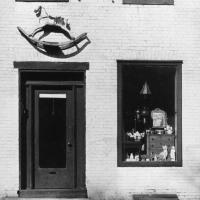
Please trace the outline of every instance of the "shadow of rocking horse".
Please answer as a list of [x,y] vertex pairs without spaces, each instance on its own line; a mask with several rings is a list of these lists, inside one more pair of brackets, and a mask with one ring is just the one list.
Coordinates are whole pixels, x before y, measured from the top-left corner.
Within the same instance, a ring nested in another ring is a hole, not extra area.
[[[48,14],[45,9],[41,6],[39,6],[38,9],[34,10],[34,11],[39,19],[39,23],[43,22],[43,25],[35,29],[31,34],[27,34],[22,28],[18,27],[17,27],[23,37],[25,37],[30,44],[41,53],[42,53],[48,56],[60,58],[65,58],[73,56],[81,52],[90,42],[90,41],[87,36],[87,33],[84,33],[77,37],[78,38],[73,37],[70,33],[71,28],[69,22],[69,20],[59,16],[60,17],[54,17]],[[40,40],[42,39],[49,35],[51,33],[59,33],[64,35],[68,40],[69,41],[63,42],[52,42],[44,41]],[[73,52],[68,54],[64,54],[63,50],[73,48],[71,47],[75,47],[76,51]],[[38,39],[34,37],[39,33],[43,32],[41,36]],[[80,42],[83,46],[78,46],[79,44]],[[86,42],[82,44],[83,40],[84,41]]]

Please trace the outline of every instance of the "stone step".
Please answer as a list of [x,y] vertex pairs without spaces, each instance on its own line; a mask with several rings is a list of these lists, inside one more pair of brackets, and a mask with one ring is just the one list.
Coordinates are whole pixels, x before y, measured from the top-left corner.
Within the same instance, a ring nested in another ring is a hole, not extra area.
[[179,200],[177,195],[175,194],[153,194],[149,195],[133,195],[133,200]]

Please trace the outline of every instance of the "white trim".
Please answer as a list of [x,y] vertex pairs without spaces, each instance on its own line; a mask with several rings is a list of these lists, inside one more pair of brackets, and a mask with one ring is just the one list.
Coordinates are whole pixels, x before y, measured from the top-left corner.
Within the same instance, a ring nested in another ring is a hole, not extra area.
[[40,93],[39,96],[39,98],[66,98],[66,94],[62,94],[54,93],[55,94],[51,93],[52,94],[48,93]]

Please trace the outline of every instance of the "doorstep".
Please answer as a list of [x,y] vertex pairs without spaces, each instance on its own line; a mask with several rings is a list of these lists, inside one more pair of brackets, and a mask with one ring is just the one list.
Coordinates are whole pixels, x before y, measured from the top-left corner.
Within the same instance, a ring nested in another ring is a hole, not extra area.
[[4,197],[6,198],[2,198],[2,200],[48,200],[46,199],[51,200],[56,200],[60,199],[65,200],[88,200],[88,198],[59,198],[61,197],[57,198],[50,198],[48,197],[44,198],[38,197],[40,198],[30,198],[26,197],[28,198],[22,197]]
[[144,195],[146,194],[142,194],[140,195],[133,195],[133,200],[179,200],[177,195],[175,194],[148,194]]

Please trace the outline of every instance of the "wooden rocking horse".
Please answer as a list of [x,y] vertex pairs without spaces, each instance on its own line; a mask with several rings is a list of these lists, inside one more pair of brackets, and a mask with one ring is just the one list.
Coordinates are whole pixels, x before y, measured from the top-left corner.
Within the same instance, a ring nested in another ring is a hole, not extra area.
[[[35,48],[41,52],[47,55],[50,54],[50,56],[52,56],[52,52],[53,50],[54,57],[63,57],[61,56],[65,54],[60,55],[61,51],[74,47],[78,50],[71,55],[74,55],[78,53],[84,49],[90,42],[90,41],[87,36],[87,33],[84,33],[77,37],[76,38],[72,36],[70,32],[71,28],[70,25],[69,20],[64,18],[60,16],[56,17],[54,17],[48,14],[46,10],[41,6],[39,6],[35,11],[36,15],[39,19],[39,23],[43,25],[35,29],[31,34],[27,34],[22,28],[18,27],[17,27],[20,32],[34,47]],[[59,33],[64,35],[68,40],[69,41],[63,42],[55,42],[43,41],[41,40],[50,34],[51,33]],[[77,45],[80,43],[86,39],[86,43],[84,43],[84,45],[80,47]],[[41,36],[38,39],[34,37],[39,33],[43,32]],[[70,57],[70,55],[67,56]]]

